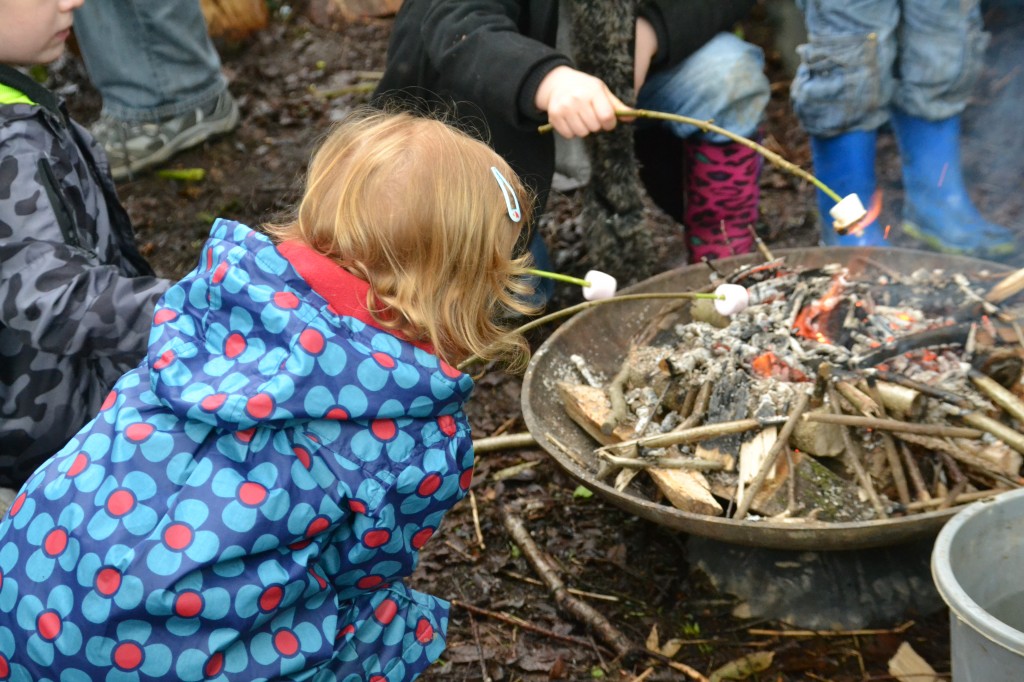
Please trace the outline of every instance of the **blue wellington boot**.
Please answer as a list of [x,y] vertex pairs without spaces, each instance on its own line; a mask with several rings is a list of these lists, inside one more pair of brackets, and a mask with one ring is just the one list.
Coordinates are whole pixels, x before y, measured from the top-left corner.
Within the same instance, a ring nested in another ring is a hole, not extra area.
[[960,116],[937,121],[929,121],[894,109],[892,121],[901,155],[903,183],[905,192],[903,231],[936,251],[990,258],[1008,256],[1016,251],[1016,240],[1013,232],[982,217],[968,195],[962,172],[960,154]]
[[877,191],[875,169],[877,131],[852,131],[832,137],[811,136],[811,146],[815,176],[842,197],[856,193],[873,218],[846,234],[839,234],[832,228],[833,220],[829,212],[836,202],[822,191],[817,192],[820,217],[822,243],[827,246],[874,246],[885,245],[884,231],[877,219],[881,198]]

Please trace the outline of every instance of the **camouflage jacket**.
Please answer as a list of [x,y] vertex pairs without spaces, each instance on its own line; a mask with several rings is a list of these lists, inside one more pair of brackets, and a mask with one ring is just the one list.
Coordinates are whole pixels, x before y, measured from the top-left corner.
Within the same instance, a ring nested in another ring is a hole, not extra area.
[[156,277],[136,247],[129,218],[118,200],[103,152],[89,133],[70,119],[59,97],[16,70],[0,64],[0,486],[18,487],[45,458],[59,450],[99,409],[106,394],[122,373],[136,365],[145,353],[155,303],[171,282]]

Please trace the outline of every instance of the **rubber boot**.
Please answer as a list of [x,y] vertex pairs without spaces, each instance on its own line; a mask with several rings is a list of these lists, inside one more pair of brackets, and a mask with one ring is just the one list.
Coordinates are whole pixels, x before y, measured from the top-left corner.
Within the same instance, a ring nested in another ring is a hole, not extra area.
[[877,189],[875,169],[877,131],[852,131],[832,137],[812,136],[810,140],[815,176],[842,197],[852,194],[857,194],[868,210],[868,216],[845,234],[838,234],[833,227],[833,220],[829,213],[836,201],[818,189],[817,196],[821,227],[821,242],[827,246],[876,246],[885,244],[884,231],[878,220],[882,196]]
[[991,223],[981,216],[968,194],[962,173],[960,153],[960,116],[931,122],[894,109],[892,121],[901,155],[903,181],[905,192],[903,230],[910,236],[937,251],[991,258],[1009,255],[1016,251],[1014,233],[1004,227]]
[[702,258],[715,259],[753,252],[755,243],[751,230],[757,223],[760,194],[758,185],[762,158],[754,151],[737,143],[688,142],[684,145],[684,197],[683,222],[689,252],[688,257],[690,263],[701,262]]

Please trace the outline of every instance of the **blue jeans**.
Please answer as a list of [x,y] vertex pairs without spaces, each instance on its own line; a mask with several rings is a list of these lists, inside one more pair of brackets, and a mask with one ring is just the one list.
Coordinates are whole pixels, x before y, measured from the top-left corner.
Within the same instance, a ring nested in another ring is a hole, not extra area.
[[830,137],[851,130],[875,130],[888,120],[890,106],[908,114],[929,120],[943,120],[962,113],[966,106],[971,88],[981,71],[983,54],[990,38],[983,30],[979,0],[796,0],[804,12],[809,42],[797,48],[802,60],[790,90],[794,109],[809,135]]
[[197,0],[90,0],[75,11],[75,32],[90,79],[102,95],[103,113],[115,119],[132,122],[158,121],[184,113],[212,101],[226,89],[227,83],[221,72],[220,58],[208,35],[206,23]]
[[[720,33],[673,69],[653,72],[640,90],[637,101],[638,108],[682,115],[701,120],[711,120],[717,126],[744,137],[753,137],[762,119],[770,94],[770,84],[764,73],[764,56],[760,48],[729,33]],[[675,135],[685,139],[701,131],[697,128],[688,124],[668,123]],[[729,142],[728,138],[716,133],[709,133],[703,138],[712,142]]]

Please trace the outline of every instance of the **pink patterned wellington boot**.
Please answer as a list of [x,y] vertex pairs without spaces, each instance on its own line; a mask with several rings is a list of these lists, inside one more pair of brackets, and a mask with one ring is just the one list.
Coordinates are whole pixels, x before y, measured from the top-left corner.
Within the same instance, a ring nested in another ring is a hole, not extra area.
[[761,157],[752,149],[737,143],[688,142],[684,146],[685,175],[683,223],[688,246],[690,263],[701,262],[702,258],[715,259],[752,252],[756,245],[748,227],[756,226],[758,215]]

